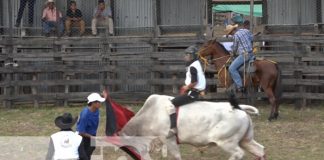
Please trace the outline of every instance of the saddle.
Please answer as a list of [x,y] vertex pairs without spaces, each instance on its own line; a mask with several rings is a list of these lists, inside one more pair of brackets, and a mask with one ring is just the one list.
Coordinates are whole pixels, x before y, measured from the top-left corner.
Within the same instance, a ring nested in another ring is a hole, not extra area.
[[[254,63],[255,59],[251,59],[253,60],[250,60],[246,62],[245,61],[245,65],[244,64],[240,67],[238,71],[239,71],[240,75],[243,75],[244,73],[244,70],[248,75],[249,74],[254,74],[256,70],[256,66],[255,68]],[[232,62],[231,60],[230,62],[226,64],[226,65],[227,70]],[[244,69],[244,65],[245,66],[245,70]]]

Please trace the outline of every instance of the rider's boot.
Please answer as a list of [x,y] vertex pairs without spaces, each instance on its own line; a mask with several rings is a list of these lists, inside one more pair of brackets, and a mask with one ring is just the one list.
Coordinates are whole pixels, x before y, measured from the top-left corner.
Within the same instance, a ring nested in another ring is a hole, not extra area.
[[176,113],[172,113],[170,116],[171,124],[169,132],[167,136],[167,138],[170,138],[176,135],[177,133],[177,125],[176,127],[177,124]]

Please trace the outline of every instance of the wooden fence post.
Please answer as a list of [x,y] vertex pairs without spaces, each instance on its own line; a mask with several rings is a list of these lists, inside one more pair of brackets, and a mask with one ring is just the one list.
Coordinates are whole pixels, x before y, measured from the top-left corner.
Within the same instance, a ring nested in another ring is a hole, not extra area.
[[[303,73],[301,69],[302,69],[301,67],[303,66],[302,61],[302,54],[303,50],[302,45],[301,43],[296,43],[296,53],[294,57],[294,63],[295,67],[300,68],[294,71],[294,78],[298,81],[302,79],[303,79]],[[296,88],[294,92],[299,94],[294,96],[297,96],[295,103],[295,108],[297,109],[301,109],[301,108],[306,106],[307,104],[307,99],[302,96],[305,92],[305,86],[300,84],[297,84],[295,88]]]
[[12,101],[11,99],[13,95],[12,92],[12,87],[10,83],[12,79],[11,77],[11,73],[7,73],[5,74],[6,76],[5,78],[6,86],[4,86],[4,93],[5,99],[3,101],[3,106],[6,108],[11,108],[12,106]]
[[[69,85],[66,84],[65,87],[65,92],[63,92],[67,95],[69,92]],[[68,105],[68,99],[64,99],[64,107],[67,107]],[[69,81],[71,77],[70,76],[72,75],[65,75],[66,82],[67,81]]]
[[[33,85],[31,88],[33,97],[33,103],[35,108],[38,108],[39,107],[39,103],[37,99],[37,87]],[[37,73],[33,73],[32,80],[35,81],[37,80]]]
[[[172,87],[172,92],[175,94],[179,93],[178,85],[177,84],[173,84]],[[172,79],[175,83],[177,80],[178,79],[176,74],[174,74],[172,75]]]

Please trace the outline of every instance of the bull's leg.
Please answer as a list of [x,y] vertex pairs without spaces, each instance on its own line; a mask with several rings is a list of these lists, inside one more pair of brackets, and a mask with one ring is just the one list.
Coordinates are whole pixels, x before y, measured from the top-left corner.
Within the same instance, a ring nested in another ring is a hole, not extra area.
[[241,143],[241,147],[246,150],[252,154],[257,157],[258,160],[265,160],[265,157],[264,146],[263,146],[255,141],[256,140],[253,140],[249,141],[242,141]]
[[166,139],[166,143],[168,155],[172,156],[173,158],[177,160],[181,160],[181,156],[179,146],[177,144],[176,138],[174,135],[172,138]]
[[228,142],[222,143],[218,143],[219,146],[225,151],[231,154],[230,158],[228,159],[231,160],[242,160],[244,155],[244,152],[240,147],[235,141],[231,141],[229,140]]

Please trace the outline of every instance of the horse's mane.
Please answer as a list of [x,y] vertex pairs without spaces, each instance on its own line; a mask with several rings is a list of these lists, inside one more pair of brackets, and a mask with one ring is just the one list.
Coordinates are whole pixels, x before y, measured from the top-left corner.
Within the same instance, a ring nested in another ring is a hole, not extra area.
[[230,55],[230,52],[222,45],[224,44],[222,44],[215,39],[213,40],[208,41],[208,44],[212,44],[217,45],[228,55]]
[[226,54],[230,55],[230,53],[224,46],[224,45],[219,42],[217,42],[219,46],[223,49]]

